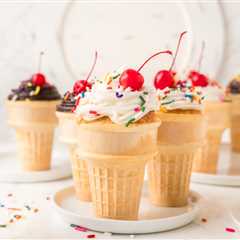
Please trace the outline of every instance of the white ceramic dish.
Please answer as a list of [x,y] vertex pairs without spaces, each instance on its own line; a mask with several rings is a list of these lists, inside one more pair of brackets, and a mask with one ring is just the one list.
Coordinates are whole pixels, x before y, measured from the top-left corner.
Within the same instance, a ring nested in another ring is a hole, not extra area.
[[221,146],[219,163],[218,165],[218,169],[216,174],[194,173],[192,173],[192,179],[191,177],[192,182],[207,184],[219,185],[226,186],[240,186],[240,154],[232,153],[231,152],[230,144],[222,144]]
[[70,177],[72,173],[71,170],[70,161],[67,155],[60,152],[58,153],[53,153],[52,162],[52,168],[47,171],[37,171],[31,172],[23,171],[20,166],[20,162],[16,156],[16,152],[9,150],[5,151],[1,150],[0,153],[0,182],[29,183],[38,182],[51,181],[65,178]]
[[93,213],[92,205],[91,203],[81,202],[76,199],[73,187],[65,188],[55,193],[53,197],[53,204],[55,209],[60,216],[66,223],[79,225],[95,231],[116,233],[123,234],[140,234],[167,231],[181,227],[193,221],[196,217],[200,209],[199,204],[200,204],[201,196],[195,192],[191,192],[188,205],[186,207],[176,208],[162,208],[156,207],[150,204],[147,197],[146,183],[143,190],[141,205],[140,206],[140,213],[139,220],[135,221],[127,221],[96,218]]

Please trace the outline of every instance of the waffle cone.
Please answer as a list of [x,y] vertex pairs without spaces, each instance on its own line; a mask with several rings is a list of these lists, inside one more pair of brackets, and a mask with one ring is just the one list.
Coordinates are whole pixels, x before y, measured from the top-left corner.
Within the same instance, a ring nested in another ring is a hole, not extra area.
[[91,196],[89,180],[88,170],[86,161],[80,159],[76,151],[76,145],[69,145],[69,149],[72,166],[72,170],[74,183],[75,192],[78,199],[82,201],[91,201]]
[[162,124],[159,128],[158,135],[158,153],[156,157],[148,163],[149,192],[151,201],[154,205],[168,207],[180,207],[186,205],[187,203],[189,192],[189,187],[192,165],[194,159],[197,151],[201,146],[205,137],[205,122],[202,114],[187,114],[160,113],[158,117],[162,120]]
[[153,160],[148,163],[148,173],[149,183],[150,199],[153,204],[158,206],[165,207],[177,207],[186,206],[189,194],[189,187],[192,165],[197,147],[196,145],[192,144],[187,144],[184,146],[159,147],[159,151],[157,156]]
[[152,155],[128,156],[109,156],[97,154],[95,155],[89,155],[85,157],[88,159],[88,167],[91,190],[95,211],[97,217],[124,220],[136,220],[138,217],[138,213],[140,202],[142,186],[143,186],[144,174],[145,166],[146,162],[152,158]]
[[136,220],[138,217],[139,206],[144,176],[144,171],[146,162],[151,159],[156,152],[157,133],[157,129],[160,123],[139,124],[138,126],[126,127],[113,124],[101,124],[97,122],[89,124],[79,124],[78,133],[78,152],[79,156],[87,161],[92,198],[95,209],[95,213],[97,217],[126,220]]
[[205,143],[203,147],[199,149],[198,153],[195,159],[194,160],[193,167],[193,171],[195,172],[212,173],[216,173],[218,164],[219,154],[220,147],[223,130],[219,129],[220,130],[215,129],[213,130],[209,130],[207,134],[207,138]]
[[61,112],[57,111],[56,114],[59,124],[58,123],[59,133],[59,140],[63,142],[72,145],[76,143],[76,127],[75,114],[71,112]]
[[205,109],[204,114],[206,118],[207,122],[207,132],[204,146],[199,150],[197,155],[195,159],[194,158],[193,171],[195,172],[212,173],[216,173],[218,163],[221,140],[224,129],[230,126],[230,103],[226,102],[205,102]]
[[57,120],[54,113],[55,112],[55,108],[59,101],[37,101],[33,102],[27,101],[7,101],[8,117],[8,122],[10,126],[14,127],[16,131],[18,150],[22,165],[22,168],[27,171],[34,171],[49,170],[51,163],[51,157],[54,129],[57,123]]
[[232,106],[231,117],[231,143],[232,151],[235,152],[240,153],[240,96],[234,96],[236,95],[232,96],[232,103],[231,108]]

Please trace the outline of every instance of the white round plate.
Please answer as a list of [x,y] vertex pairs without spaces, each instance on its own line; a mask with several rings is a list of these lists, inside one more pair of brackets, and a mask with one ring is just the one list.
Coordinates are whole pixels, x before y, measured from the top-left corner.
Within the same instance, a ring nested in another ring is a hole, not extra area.
[[238,226],[239,228],[240,226],[240,208],[239,205],[236,209],[232,210],[230,214],[233,220]]
[[21,170],[20,161],[16,156],[16,152],[12,151],[0,151],[0,182],[7,182],[24,183],[28,183],[50,181],[66,178],[71,176],[71,169],[70,162],[67,156],[61,152],[53,152],[52,163],[52,169],[45,171],[35,171],[29,172]]
[[143,190],[140,208],[139,220],[135,221],[111,220],[113,219],[96,218],[93,213],[92,203],[81,202],[75,197],[74,188],[72,187],[65,188],[55,193],[53,199],[53,204],[55,209],[64,221],[70,224],[75,224],[94,231],[115,233],[122,234],[140,234],[167,231],[181,227],[193,221],[196,217],[200,209],[199,204],[201,199],[200,195],[194,192],[191,192],[188,205],[186,207],[176,208],[162,208],[151,205],[148,201],[146,183]]
[[221,146],[220,153],[220,157],[216,174],[196,173],[192,173],[191,181],[194,182],[198,183],[209,184],[227,186],[240,186],[240,154],[232,153],[231,150],[230,144],[222,144]]

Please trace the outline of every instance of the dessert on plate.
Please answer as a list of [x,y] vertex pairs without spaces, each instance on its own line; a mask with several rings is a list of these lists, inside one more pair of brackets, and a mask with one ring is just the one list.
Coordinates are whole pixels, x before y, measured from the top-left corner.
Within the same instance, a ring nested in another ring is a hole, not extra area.
[[235,76],[230,82],[227,87],[227,92],[231,100],[231,147],[233,152],[235,152],[239,153],[240,151],[240,106],[240,75]]
[[160,102],[160,107],[157,114],[162,123],[158,130],[158,154],[148,164],[148,180],[150,199],[154,205],[168,207],[180,207],[187,204],[189,193],[189,186],[192,167],[192,164],[198,150],[202,144],[205,136],[205,123],[202,111],[202,94],[188,82],[184,82],[180,81],[176,82],[172,73],[172,69],[180,44],[180,42],[185,32],[183,32],[180,37],[173,62],[169,70],[161,70],[155,77],[154,83]]
[[[160,52],[149,58],[137,71],[133,69],[127,69],[123,71],[115,71],[108,74],[103,80],[97,80],[93,83],[92,88],[85,92],[84,97],[80,99],[75,111],[78,119],[78,152],[79,156],[86,160],[88,165],[90,185],[95,212],[97,217],[127,220],[133,220],[137,219],[144,176],[145,164],[149,160],[156,154],[157,132],[160,122],[156,117],[154,111],[160,107],[154,89],[144,85],[144,79],[140,71],[145,64],[153,57],[163,52]],[[167,51],[163,53],[171,53]]]
[[208,79],[209,78],[201,73],[197,72],[195,76],[192,76],[190,71],[189,78],[195,87],[200,87],[204,97],[203,103],[204,107],[204,114],[206,118],[207,124],[207,129],[206,140],[204,145],[200,151],[199,156],[195,159],[193,167],[193,171],[197,172],[212,173],[216,173],[217,169],[221,141],[223,133],[225,129],[230,127],[230,102],[226,100],[224,88],[216,81]]
[[72,91],[66,92],[63,98],[61,103],[57,107],[56,114],[59,120],[60,140],[65,143],[69,145],[69,150],[72,166],[73,178],[74,182],[74,186],[77,198],[82,201],[91,201],[91,195],[89,182],[88,171],[86,161],[80,158],[79,157],[76,150],[76,132],[77,128],[74,111],[77,101],[80,101],[81,96],[84,96],[85,92],[91,88],[91,83],[89,80],[92,73],[96,64],[97,57],[97,53],[96,51],[94,62],[92,67],[86,79],[84,80],[79,80],[75,83]]
[[6,106],[8,111],[8,124],[16,130],[16,134],[18,146],[18,150],[20,157],[23,169],[29,171],[49,170],[51,163],[51,158],[54,130],[57,124],[57,120],[55,113],[56,105],[60,102],[61,97],[56,87],[48,82],[43,74],[39,72],[35,74],[28,80],[22,81],[18,87],[12,90],[6,102]]

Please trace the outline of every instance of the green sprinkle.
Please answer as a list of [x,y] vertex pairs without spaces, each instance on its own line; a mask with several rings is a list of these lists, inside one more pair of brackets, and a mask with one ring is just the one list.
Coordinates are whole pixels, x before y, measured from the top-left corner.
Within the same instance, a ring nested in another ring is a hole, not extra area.
[[0,228],[6,228],[8,226],[4,224],[2,224],[1,223]]
[[142,112],[144,112],[146,108],[144,107],[146,106],[142,106],[141,109]]
[[148,95],[148,92],[143,92],[144,95]]
[[134,119],[136,118],[131,118],[126,124],[125,126],[127,127],[136,120]]
[[121,75],[119,74],[116,75],[112,77],[113,80],[119,77]]
[[174,100],[167,102],[161,104],[164,105],[170,104],[174,102]]
[[146,102],[144,98],[142,97],[144,96],[139,96],[139,97],[141,101],[141,105],[140,103],[141,107],[146,103],[144,102]]

